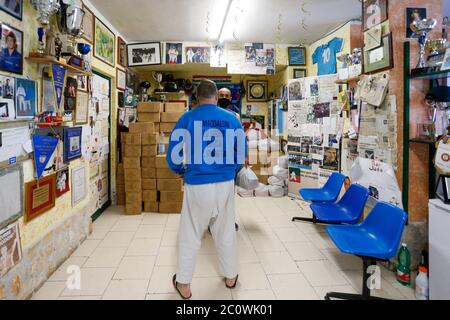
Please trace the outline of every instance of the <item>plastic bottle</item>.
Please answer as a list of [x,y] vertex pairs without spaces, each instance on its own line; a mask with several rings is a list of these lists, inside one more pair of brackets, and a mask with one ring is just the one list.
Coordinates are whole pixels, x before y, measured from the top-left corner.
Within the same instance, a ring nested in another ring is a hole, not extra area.
[[160,133],[158,147],[158,153],[159,155],[164,154],[165,154],[164,136],[164,133]]
[[398,282],[405,286],[411,286],[411,268],[410,270],[411,258],[410,253],[408,249],[406,244],[404,243],[399,251],[398,256],[397,274],[397,278]]
[[426,267],[422,266],[420,267],[419,268],[419,274],[416,279],[416,286],[415,295],[417,300],[428,300],[429,298],[429,292],[428,271]]

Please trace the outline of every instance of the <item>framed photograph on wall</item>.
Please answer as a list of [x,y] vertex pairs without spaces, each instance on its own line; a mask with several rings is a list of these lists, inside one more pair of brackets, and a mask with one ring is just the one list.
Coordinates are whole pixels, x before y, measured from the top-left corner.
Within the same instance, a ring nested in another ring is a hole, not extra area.
[[64,129],[64,162],[67,163],[82,156],[82,127],[69,127]]
[[268,98],[268,81],[248,81],[247,84],[247,101],[250,102],[266,102]]
[[88,122],[89,99],[89,94],[86,92],[80,91],[79,90],[77,94],[76,105],[74,123],[78,125],[83,124],[87,124]]
[[94,56],[104,62],[114,67],[115,65],[115,34],[102,22],[97,18],[95,18],[95,33],[94,52]]
[[362,6],[363,10],[362,15],[363,31],[366,31],[371,28],[387,20],[388,18],[388,0],[362,0],[363,5]]
[[0,228],[2,228],[23,216],[23,178],[23,170],[22,165],[16,165],[0,169],[0,197],[2,204],[2,210],[0,210]]
[[289,66],[306,66],[306,48],[304,47],[288,47],[288,52]]
[[382,71],[390,69],[394,67],[393,58],[392,36],[390,32],[382,37],[382,45],[376,49],[368,50],[364,49],[363,62],[363,73],[368,74]]
[[15,78],[1,75],[0,76],[0,120],[12,120],[16,118],[15,109]]
[[307,70],[305,69],[294,69],[293,72],[293,77],[294,79],[303,78],[307,77]]
[[88,77],[84,75],[77,75],[77,90],[79,91],[88,92]]
[[126,89],[127,83],[127,73],[122,70],[117,68],[116,71],[116,85],[117,89],[124,91]]
[[39,181],[37,180],[32,181],[25,184],[25,214],[24,219],[25,223],[28,223],[49,210],[55,207],[56,193],[56,175],[55,174],[42,178]]
[[62,170],[56,173],[56,195],[58,198],[70,191],[69,180],[69,170],[70,169],[66,168]]
[[127,65],[127,45],[125,41],[119,36],[118,39],[117,61],[118,65],[119,65],[125,68]]
[[415,33],[411,30],[411,26],[414,21],[420,21],[427,18],[427,9],[425,8],[406,8],[406,38],[412,38],[414,34]]
[[36,115],[37,101],[37,94],[36,83],[35,81],[21,78],[16,78],[16,118],[21,119],[32,119]]
[[161,46],[160,42],[149,42],[145,43],[132,44],[128,45],[127,44],[128,65],[129,67],[138,66],[157,65],[161,64]]
[[167,42],[165,44],[165,63],[168,64],[182,64],[183,50],[183,43]]
[[185,48],[185,59],[186,63],[205,63],[209,64],[210,62],[210,52],[211,50],[209,46],[190,46]]
[[0,70],[3,71],[18,74],[23,74],[23,32],[17,29],[6,24],[0,24],[1,34],[0,44],[1,48],[0,55]]
[[70,77],[68,77],[66,81],[66,86],[64,92],[64,116],[68,121],[72,121],[73,119],[73,114],[76,108],[76,104],[78,89],[78,80],[74,78]]
[[86,170],[84,165],[80,166],[72,169],[72,182],[71,186],[72,190],[72,207],[76,206],[79,203],[85,198],[87,194],[86,185]]
[[9,0],[7,1],[1,1],[0,4],[0,9],[5,12],[17,19],[22,21],[23,9],[23,0]]
[[95,17],[91,10],[84,5],[83,6],[83,10],[85,14],[83,18],[83,29],[84,33],[82,37],[89,42],[92,43],[94,42],[94,33],[95,33],[94,29]]

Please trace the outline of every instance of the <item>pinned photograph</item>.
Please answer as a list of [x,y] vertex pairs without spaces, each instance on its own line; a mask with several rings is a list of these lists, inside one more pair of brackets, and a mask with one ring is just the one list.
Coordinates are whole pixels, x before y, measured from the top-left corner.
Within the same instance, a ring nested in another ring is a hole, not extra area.
[[300,82],[292,82],[289,86],[289,100],[292,101],[298,101],[303,99],[301,91],[301,86]]
[[325,169],[337,171],[339,169],[338,156],[338,150],[334,148],[330,148],[326,147],[324,149],[324,155],[323,168]]
[[17,78],[16,81],[16,118],[29,119],[34,117],[36,113],[36,103],[37,99],[36,90],[36,82],[32,80]]
[[180,43],[166,42],[165,45],[165,63],[168,64],[182,64],[183,43]]

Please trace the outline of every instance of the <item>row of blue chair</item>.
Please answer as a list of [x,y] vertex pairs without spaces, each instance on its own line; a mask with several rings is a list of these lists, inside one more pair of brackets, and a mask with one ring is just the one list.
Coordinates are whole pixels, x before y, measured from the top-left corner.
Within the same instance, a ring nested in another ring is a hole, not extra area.
[[327,232],[333,242],[341,252],[358,256],[363,260],[363,286],[362,295],[332,292],[326,294],[325,299],[329,300],[332,298],[352,300],[379,300],[380,298],[371,296],[370,289],[367,284],[370,277],[368,271],[370,266],[376,265],[378,261],[388,261],[394,257],[398,250],[407,218],[406,213],[399,208],[384,202],[379,202],[372,210],[366,219],[360,223],[369,194],[369,190],[357,184],[351,185],[340,201],[336,202],[342,189],[346,177],[338,173],[333,173],[323,188],[319,189],[301,189],[300,194],[304,200],[311,201],[311,208],[313,212],[313,218],[294,218],[293,221],[304,221],[328,224]]

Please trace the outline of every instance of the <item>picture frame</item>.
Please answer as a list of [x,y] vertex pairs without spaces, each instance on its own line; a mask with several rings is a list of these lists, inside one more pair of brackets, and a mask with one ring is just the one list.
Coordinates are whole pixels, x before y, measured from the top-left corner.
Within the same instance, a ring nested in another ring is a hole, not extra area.
[[371,28],[387,20],[388,18],[388,0],[362,0],[362,19],[363,31],[366,31]]
[[42,73],[42,85],[41,104],[40,113],[48,112],[49,113],[56,114],[57,110],[56,101],[56,97],[53,83],[52,74],[50,68],[43,68]]
[[89,92],[88,77],[89,76],[83,75],[77,75],[77,91],[88,92]]
[[2,266],[0,269],[0,279],[4,276],[22,260],[22,251],[20,235],[19,228],[19,221],[15,221],[9,225],[4,228],[0,228],[0,239],[2,239],[2,242],[0,242],[0,261],[2,261]]
[[392,35],[393,34],[389,33],[382,36],[382,45],[378,48],[370,50],[364,50],[363,57],[363,74],[369,74],[386,70],[394,68],[393,54]]
[[73,121],[73,116],[76,109],[77,103],[78,84],[78,80],[75,78],[71,77],[67,77],[66,81],[66,85],[64,91],[64,114],[65,118],[69,121]]
[[185,59],[186,63],[201,63],[210,64],[210,56],[211,50],[210,46],[188,46],[186,47],[185,48]]
[[64,168],[66,169],[61,170],[56,173],[56,197],[58,198],[70,191],[70,187],[69,183],[70,179],[69,178],[69,168]]
[[17,119],[31,119],[35,117],[37,109],[37,94],[36,81],[22,78],[16,78],[15,84],[16,86],[15,90],[16,96],[16,101],[15,110]]
[[85,40],[91,43],[91,44],[94,43],[95,31],[94,24],[95,26],[95,16],[91,10],[86,6],[83,3],[83,10],[85,14],[83,18],[83,30],[84,32],[82,36]]
[[123,91],[126,89],[127,83],[127,76],[126,72],[118,68],[116,70],[116,88]]
[[448,70],[450,69],[450,48],[447,48],[445,52],[445,53],[442,65],[441,66],[441,71]]
[[127,45],[125,41],[119,36],[118,35],[117,42],[117,64],[122,67],[125,68],[126,68],[127,64]]
[[103,62],[115,68],[115,53],[116,49],[115,40],[115,35],[102,21],[95,17],[95,24],[94,47],[94,56]]
[[293,79],[296,79],[303,78],[307,77],[307,69],[302,69],[298,68],[293,70]]
[[414,33],[411,29],[411,25],[415,20],[419,20],[419,21],[427,18],[427,9],[425,8],[406,8],[406,38],[412,38],[414,34]]
[[77,92],[76,107],[74,121],[76,125],[84,124],[88,124],[89,106],[89,95],[87,92],[79,91]]
[[[2,23],[0,25],[0,71],[3,71],[21,75],[23,74],[23,32],[20,30],[6,24]],[[4,55],[8,52],[9,56]]]
[[16,116],[15,111],[15,78],[3,75],[0,75],[0,121],[14,120]]
[[29,182],[25,184],[25,210],[24,221],[26,224],[40,216],[49,210],[55,207],[56,195],[56,174],[52,174],[52,175],[36,180]]
[[131,67],[142,66],[155,65],[159,65],[162,63],[161,54],[161,42],[144,42],[146,43],[127,44],[127,50],[128,66]]
[[22,21],[23,17],[23,0],[10,0],[6,6],[5,1],[2,1],[0,5],[0,10],[4,12],[21,21]]
[[68,163],[73,160],[80,158],[82,155],[82,127],[69,127],[64,129],[64,163]]
[[179,42],[166,42],[164,45],[165,64],[182,64],[183,62],[183,43]]
[[251,80],[247,81],[247,101],[250,102],[266,102],[268,99],[268,81],[264,80]]
[[24,182],[22,165],[15,165],[0,169],[0,199],[8,199],[8,202],[3,204],[2,209],[0,212],[0,228],[2,228],[22,217],[24,212],[24,199],[23,188]]
[[72,200],[72,207],[74,207],[82,201],[83,201],[87,194],[86,177],[86,169],[84,165],[82,165],[72,169],[71,175],[72,179],[71,178]]
[[306,66],[306,47],[288,47],[288,52],[289,66]]

